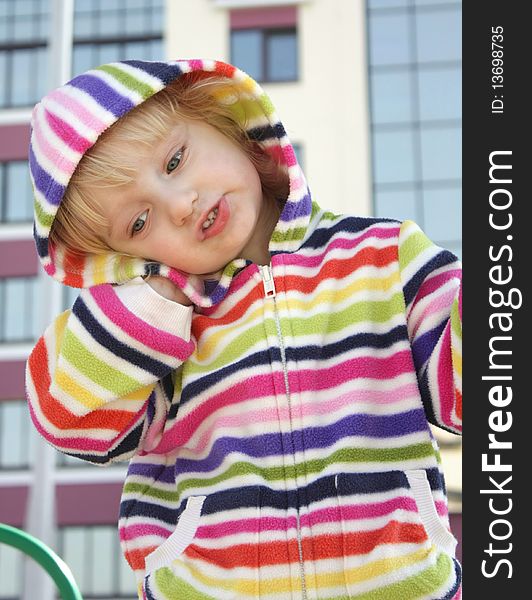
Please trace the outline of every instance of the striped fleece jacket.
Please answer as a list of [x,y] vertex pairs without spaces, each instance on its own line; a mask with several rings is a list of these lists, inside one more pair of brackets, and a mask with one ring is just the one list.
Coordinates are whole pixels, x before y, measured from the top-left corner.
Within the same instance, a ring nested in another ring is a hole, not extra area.
[[[461,569],[454,556],[456,542],[449,529],[444,480],[437,445],[428,422],[458,433],[461,427],[461,336],[460,265],[452,254],[434,245],[413,222],[334,215],[313,203],[290,142],[272,104],[256,82],[235,67],[215,61],[187,60],[166,62],[128,61],[101,66],[77,77],[42,100],[33,111],[30,166],[35,192],[35,240],[45,272],[64,284],[83,289],[71,309],[58,316],[34,347],[27,364],[27,394],[33,422],[41,434],[60,451],[104,466],[115,461],[130,461],[118,517],[122,549],[137,578],[139,599],[152,600],[361,600],[460,599]],[[261,266],[237,257],[227,265],[218,284],[206,289],[201,280],[161,264],[113,254],[77,257],[48,243],[51,224],[72,173],[84,153],[110,125],[176,78],[193,71],[230,79],[240,95],[220,99],[245,116],[247,133],[286,166],[291,190],[270,242],[271,264]],[[150,273],[170,278],[194,302],[191,308],[160,297],[142,278]]]

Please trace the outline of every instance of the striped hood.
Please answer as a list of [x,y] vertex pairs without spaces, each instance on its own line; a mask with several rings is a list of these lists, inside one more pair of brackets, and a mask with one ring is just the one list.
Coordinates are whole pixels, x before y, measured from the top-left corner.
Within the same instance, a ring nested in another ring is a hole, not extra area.
[[125,258],[120,254],[74,256],[62,248],[49,244],[49,236],[53,221],[71,177],[85,152],[93,146],[100,135],[125,114],[184,74],[196,71],[229,79],[242,91],[241,98],[256,103],[253,120],[246,124],[250,138],[263,142],[264,149],[279,157],[289,172],[290,193],[270,242],[270,253],[293,252],[300,247],[310,220],[311,198],[292,146],[269,98],[254,80],[238,69],[228,64],[211,60],[179,60],[166,62],[124,61],[103,65],[78,76],[46,96],[35,107],[32,114],[29,162],[34,192],[34,236],[39,257],[46,272],[60,282],[73,287],[85,288],[104,283],[121,283],[129,279],[151,273],[166,276],[179,286],[196,306],[209,307],[220,302],[225,296],[234,274],[247,264],[243,258],[237,258],[227,265],[217,286],[206,294],[202,280],[167,266],[136,258]]

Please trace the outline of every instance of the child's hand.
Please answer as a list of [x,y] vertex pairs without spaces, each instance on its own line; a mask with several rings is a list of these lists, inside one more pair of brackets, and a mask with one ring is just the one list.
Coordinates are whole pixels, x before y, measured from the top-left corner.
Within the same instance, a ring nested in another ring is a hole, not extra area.
[[145,281],[160,295],[167,299],[186,306],[190,306],[193,304],[188,297],[175,285],[167,278],[160,276],[150,276]]

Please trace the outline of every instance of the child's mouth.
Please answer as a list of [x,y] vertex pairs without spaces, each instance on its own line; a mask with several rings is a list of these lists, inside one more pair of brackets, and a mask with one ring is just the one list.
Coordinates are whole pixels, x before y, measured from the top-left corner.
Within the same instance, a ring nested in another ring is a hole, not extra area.
[[208,229],[215,221],[218,214],[218,207],[216,207],[208,214],[207,219],[203,222],[202,227],[204,231]]

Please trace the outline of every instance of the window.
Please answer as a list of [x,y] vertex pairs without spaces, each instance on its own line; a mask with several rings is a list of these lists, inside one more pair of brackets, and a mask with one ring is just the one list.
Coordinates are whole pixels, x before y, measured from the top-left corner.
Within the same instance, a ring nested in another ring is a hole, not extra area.
[[297,10],[295,6],[282,6],[278,7],[235,10],[230,13],[231,31],[231,62],[259,82],[273,82],[294,81],[298,79],[299,70],[298,65]]
[[18,600],[22,592],[23,574],[23,555],[21,551],[4,544],[0,544],[0,600]]
[[294,81],[298,79],[297,51],[297,37],[295,29],[264,30],[256,29],[233,31],[231,37],[231,62],[259,82],[271,82]]
[[101,525],[84,527],[76,526],[61,527],[59,531],[59,541],[60,555],[70,567],[85,600],[94,600],[104,598],[135,600],[137,598],[135,576],[123,557],[119,544],[118,532],[115,525]]
[[28,222],[33,220],[33,197],[27,161],[12,161],[10,162],[0,163],[0,222],[10,223],[19,222]]
[[26,400],[6,400],[0,402],[0,470],[11,469],[28,469],[33,462],[34,451],[37,433],[31,421]]
[[460,255],[461,233],[461,3],[454,0],[367,0],[369,74],[373,169],[374,212],[376,216],[415,220],[433,241]]
[[128,59],[151,60],[161,60],[163,56],[162,36],[164,0],[75,0],[74,28],[73,73],[78,74],[101,64]]
[[41,316],[42,305],[39,292],[39,277],[10,277],[0,279],[0,342],[31,342],[38,338],[42,328]]
[[46,49],[49,13],[49,0],[27,0],[15,2],[11,0],[0,0],[0,108],[26,106],[33,104],[46,93],[47,78]]

